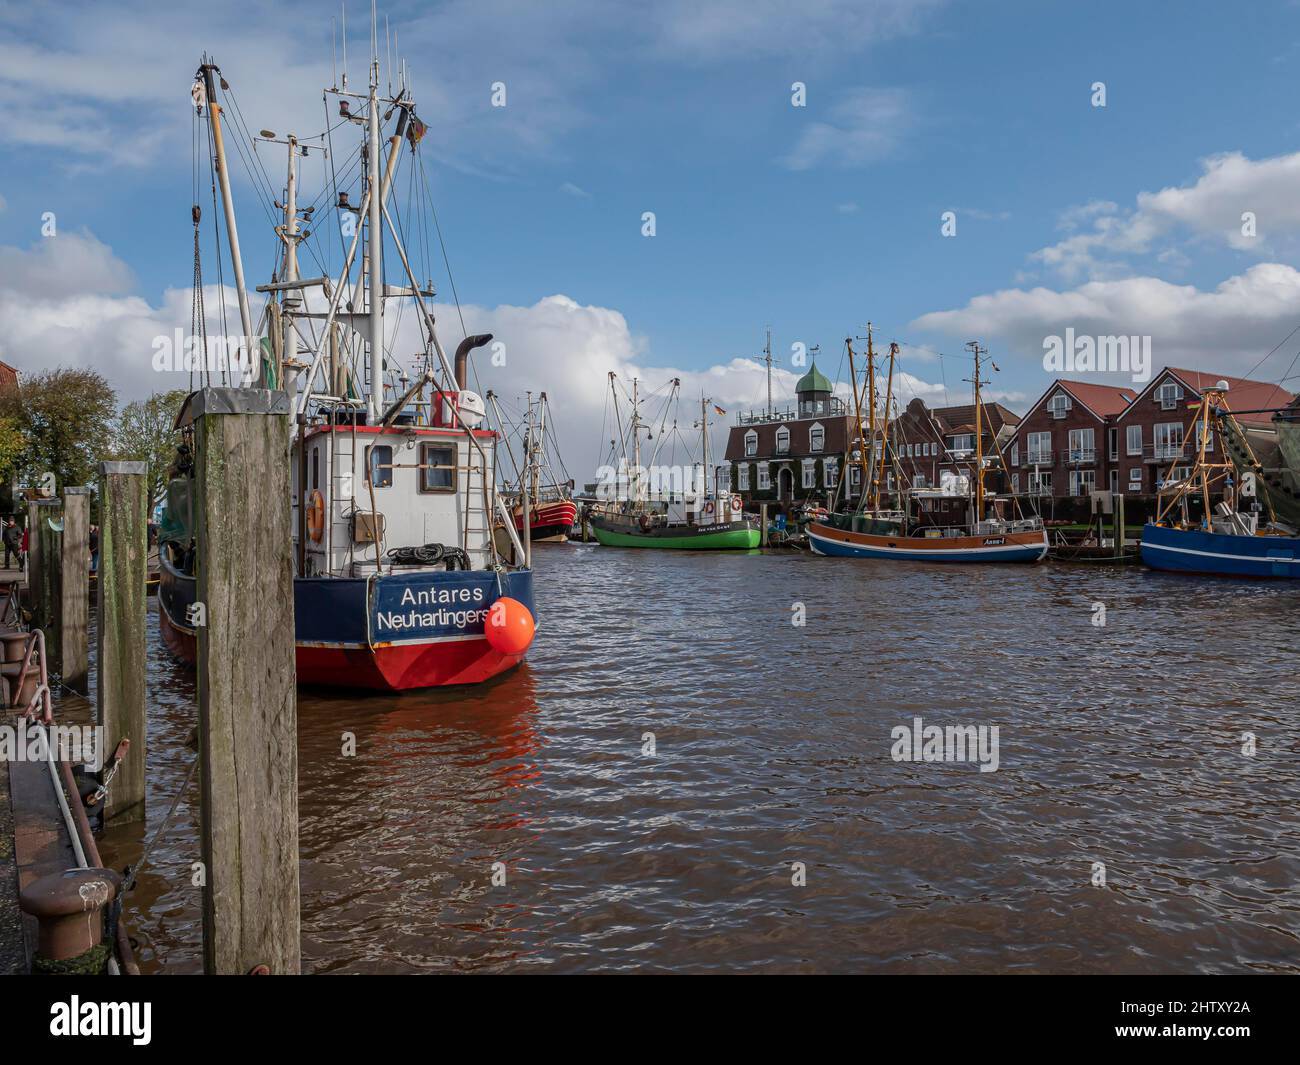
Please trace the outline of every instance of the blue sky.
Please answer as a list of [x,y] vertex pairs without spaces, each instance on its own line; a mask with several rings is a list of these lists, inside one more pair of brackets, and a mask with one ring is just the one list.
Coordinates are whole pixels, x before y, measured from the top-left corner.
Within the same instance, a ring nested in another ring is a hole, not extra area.
[[[794,5],[726,0],[622,9],[600,4],[390,4],[382,8],[414,73],[416,99],[431,130],[424,149],[461,299],[525,351],[497,387],[546,387],[581,418],[603,389],[597,366],[685,372],[728,404],[755,400],[760,382],[729,361],[759,351],[767,325],[785,362],[792,343],[821,344],[823,370],[836,374],[843,338],[873,319],[879,340],[899,339],[917,391],[938,402],[942,377],[958,402],[965,367],[933,359],[978,335],[1003,369],[995,387],[1022,409],[1046,386],[1041,338],[1065,330],[1153,334],[1157,362],[1244,372],[1299,322],[1300,117],[1288,106],[1300,57],[1300,7],[1286,2],[1227,9],[1215,3],[816,2]],[[0,19],[0,357],[29,369],[56,359],[98,361],[125,395],[158,386],[104,345],[127,342],[101,324],[141,314],[154,326],[188,309],[191,227],[189,84],[201,50],[214,53],[252,126],[315,135],[324,125],[319,90],[330,81],[331,4],[230,4],[214,17],[200,5],[4,5]],[[251,278],[264,279],[270,241],[243,179],[237,192]],[[349,8],[352,82],[362,82],[368,5]],[[557,308],[536,309],[552,295],[600,313],[574,314],[572,339]],[[1281,378],[1300,343],[1278,351],[1258,376]],[[44,211],[56,211],[61,251],[39,233]],[[1240,236],[1241,212],[1257,213],[1258,236]],[[491,82],[507,84],[507,107],[490,107]],[[656,212],[657,236],[641,236],[641,212]],[[793,82],[807,85],[807,107],[790,106]],[[940,235],[942,212],[956,212],[957,235]],[[1096,81],[1106,83],[1106,107],[1090,102]]]

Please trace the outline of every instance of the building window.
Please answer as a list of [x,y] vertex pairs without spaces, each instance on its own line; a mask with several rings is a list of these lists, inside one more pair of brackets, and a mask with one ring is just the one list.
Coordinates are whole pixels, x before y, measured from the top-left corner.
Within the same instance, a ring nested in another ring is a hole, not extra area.
[[1143,446],[1143,431],[1141,425],[1129,425],[1126,430],[1126,453],[1130,456],[1134,456],[1141,455]]
[[926,487],[926,478],[924,474],[914,474],[912,481],[912,488],[923,489]]
[[319,462],[320,448],[316,447],[312,449],[311,458],[311,487],[314,490],[319,488]]
[[420,492],[447,492],[456,490],[456,450],[454,445],[434,444],[426,443],[421,445]]
[[973,451],[974,447],[974,434],[958,434],[950,438],[950,450],[956,452],[966,452]]
[[1071,470],[1070,477],[1071,496],[1088,496],[1096,487],[1096,474],[1095,470],[1088,469],[1086,470]]
[[753,457],[757,455],[758,439],[758,435],[756,431],[752,429],[745,434],[744,443],[746,457]]
[[770,473],[768,464],[764,462],[757,463],[757,489],[761,491],[766,491],[770,489]]
[[1118,431],[1117,427],[1111,427],[1107,430],[1108,436],[1108,457],[1112,462],[1118,458]]
[[1140,491],[1142,487],[1143,477],[1143,471],[1142,467],[1129,467],[1129,491]]
[[822,452],[824,449],[825,431],[823,426],[818,423],[810,427],[809,434],[809,450],[812,452]]
[[747,463],[742,463],[737,468],[737,487],[739,491],[748,491],[750,487],[750,465]]
[[1156,399],[1163,410],[1171,410],[1176,409],[1178,402],[1183,396],[1183,388],[1174,381],[1167,381],[1160,386],[1156,393]]
[[1095,444],[1094,429],[1071,429],[1068,434],[1069,462],[1095,462]]
[[802,487],[805,489],[812,489],[816,487],[816,460],[810,459],[805,459],[802,463]]
[[1027,443],[1027,464],[1032,465],[1051,465],[1053,461],[1051,447],[1051,432],[1029,432]]
[[860,486],[861,482],[861,466],[856,464],[850,468],[849,482],[852,487],[856,488]]
[[789,454],[790,435],[788,427],[781,425],[776,434],[776,454]]
[[367,450],[367,461],[370,481],[373,488],[391,487],[393,478],[392,473],[393,451],[391,445],[372,445]]
[[823,473],[825,486],[828,488],[835,488],[838,483],[838,463],[836,459],[827,457],[823,461]]
[[1157,423],[1154,427],[1154,458],[1159,461],[1167,461],[1183,457],[1184,448],[1184,426],[1180,421],[1171,423]]
[[1049,408],[1054,419],[1064,419],[1068,411],[1072,408],[1072,404],[1070,396],[1062,391],[1058,391],[1052,398]]
[[1010,457],[1010,464],[1013,466],[1019,466],[1019,441],[1016,440],[1012,442]]
[[1031,494],[1046,495],[1052,495],[1052,472],[1029,473],[1028,478],[1029,490]]

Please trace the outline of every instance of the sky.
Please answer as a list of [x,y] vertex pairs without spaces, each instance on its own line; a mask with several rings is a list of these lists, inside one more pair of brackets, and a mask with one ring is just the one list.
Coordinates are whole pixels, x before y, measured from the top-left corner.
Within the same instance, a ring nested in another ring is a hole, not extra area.
[[[764,369],[755,359],[772,329],[777,400],[790,400],[800,351],[820,346],[819,369],[845,383],[844,341],[872,324],[878,345],[901,344],[901,401],[919,395],[932,405],[968,400],[966,341],[987,344],[998,369],[986,395],[1023,412],[1048,386],[1044,347],[1049,336],[1150,336],[1154,363],[1282,381],[1300,391],[1300,227],[1300,115],[1289,109],[1300,52],[1300,6],[1294,3],[1049,3],[943,0],[665,1],[643,5],[474,1],[381,6],[429,131],[420,149],[460,308],[437,244],[422,262],[440,294],[436,314],[448,350],[468,331],[491,331],[507,345],[505,366],[478,365],[479,383],[512,402],[529,390],[549,392],[566,463],[581,482],[602,453],[608,371],[641,378],[651,389],[678,375],[687,399],[707,395],[730,412],[764,405]],[[153,368],[154,338],[190,324],[194,185],[190,88],[201,53],[215,57],[249,127],[314,138],[338,119],[321,90],[334,82],[341,7],[330,3],[17,3],[0,1],[0,358],[27,372],[60,365],[97,367],[126,401],[188,380]],[[235,194],[250,285],[269,279],[275,241],[252,179],[235,163]],[[370,7],[347,6],[350,85],[364,86]],[[303,162],[303,197],[321,194],[326,166],[319,153]],[[279,194],[283,150],[260,144],[256,155]],[[1128,386],[1131,369],[1068,375]],[[336,163],[344,162],[348,127],[334,130]],[[493,106],[493,84],[505,85],[505,106]]]

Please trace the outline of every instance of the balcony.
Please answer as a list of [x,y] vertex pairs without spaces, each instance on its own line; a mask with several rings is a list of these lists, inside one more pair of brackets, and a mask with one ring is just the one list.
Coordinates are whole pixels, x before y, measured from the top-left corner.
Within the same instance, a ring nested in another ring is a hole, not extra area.
[[1055,459],[1055,452],[1050,450],[1033,450],[1026,452],[1022,460],[1021,465],[1030,467],[1037,466],[1053,466]]
[[1192,458],[1192,444],[1188,441],[1173,443],[1162,443],[1143,446],[1143,461],[1160,463]]
[[1088,465],[1095,464],[1096,460],[1096,453],[1095,448],[1071,448],[1066,453],[1066,462],[1071,465]]

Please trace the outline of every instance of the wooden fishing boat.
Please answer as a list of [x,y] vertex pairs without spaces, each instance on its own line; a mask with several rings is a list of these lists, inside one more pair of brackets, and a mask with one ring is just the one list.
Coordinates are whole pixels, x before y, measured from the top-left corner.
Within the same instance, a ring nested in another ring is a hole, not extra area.
[[[536,401],[528,392],[524,412],[514,421],[503,415],[498,395],[489,390],[487,397],[493,420],[513,470],[513,476],[507,479],[501,491],[510,506],[516,531],[535,542],[565,542],[578,518],[578,507],[572,496],[573,482],[568,476],[554,443],[553,419],[550,415],[547,394],[542,392]],[[520,447],[520,461],[516,461],[513,442],[516,438]]]
[[[1295,528],[1279,519],[1260,464],[1231,412],[1227,399],[1228,383],[1222,381],[1202,393],[1192,428],[1192,439],[1197,442],[1196,461],[1184,477],[1175,477],[1173,465],[1160,485],[1160,504],[1155,519],[1143,528],[1141,547],[1142,560],[1149,568],[1176,572],[1269,579],[1300,579],[1300,536]],[[1245,454],[1212,459],[1208,444],[1217,433],[1219,439],[1234,438]],[[1192,504],[1199,506],[1199,516],[1192,516]]]
[[875,358],[870,325],[867,337],[866,395],[867,431],[863,432],[862,397],[858,385],[851,338],[846,341],[859,429],[858,451],[862,481],[866,488],[857,511],[835,514],[805,526],[811,551],[829,557],[944,563],[1037,562],[1046,556],[1049,545],[1044,527],[1038,516],[1005,519],[986,513],[989,500],[983,485],[988,463],[983,452],[981,380],[982,359],[988,351],[972,343],[974,362],[974,452],[971,461],[970,521],[964,525],[937,526],[915,522],[910,513],[910,497],[919,494],[906,489],[901,466],[895,469],[898,479],[897,506],[886,506],[886,468],[891,456],[889,434],[893,379],[898,346],[891,343],[889,354],[889,375],[884,398],[884,416],[878,433]]

